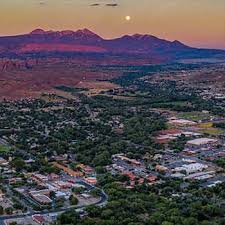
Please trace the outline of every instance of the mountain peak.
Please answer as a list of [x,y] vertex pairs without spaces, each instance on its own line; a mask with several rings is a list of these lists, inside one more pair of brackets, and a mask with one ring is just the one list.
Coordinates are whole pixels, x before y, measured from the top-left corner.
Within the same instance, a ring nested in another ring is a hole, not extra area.
[[82,29],[80,29],[75,32],[80,33],[82,33],[88,35],[97,35],[95,33],[90,30],[86,28]]
[[159,39],[157,37],[147,34],[135,34],[131,36],[134,38],[140,40],[156,39]]
[[80,38],[89,38],[99,40],[103,39],[100,37],[100,36],[86,28],[82,29],[80,29],[75,32],[74,31],[74,35],[79,37]]
[[84,28],[86,29],[80,29],[76,31],[69,30],[57,31],[46,31],[42,29],[36,29],[31,32],[30,35],[43,35],[45,36],[50,35],[55,38],[63,38],[63,37],[72,39],[70,38],[77,40],[75,39],[93,40],[101,40],[102,38],[98,35],[88,29]]
[[183,47],[187,48],[188,46],[188,48],[190,47],[177,40],[175,40],[171,43],[175,46],[178,47]]
[[44,34],[47,32],[42,29],[36,29],[30,32],[31,35],[39,35]]

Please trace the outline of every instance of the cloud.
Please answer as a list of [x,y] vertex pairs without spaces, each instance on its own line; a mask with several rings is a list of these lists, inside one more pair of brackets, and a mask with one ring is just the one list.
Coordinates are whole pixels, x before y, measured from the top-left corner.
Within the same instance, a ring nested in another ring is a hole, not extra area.
[[116,3],[108,3],[106,4],[105,5],[105,6],[112,7],[117,7],[119,5]]
[[41,1],[40,0],[39,5],[45,5],[47,3],[45,1]]
[[98,3],[94,3],[89,6],[100,6],[100,4]]
[[94,3],[89,5],[95,7],[103,5],[107,7],[116,7],[120,5],[117,3],[116,4],[114,0],[113,2],[111,1],[112,2],[109,1],[103,4],[104,3]]

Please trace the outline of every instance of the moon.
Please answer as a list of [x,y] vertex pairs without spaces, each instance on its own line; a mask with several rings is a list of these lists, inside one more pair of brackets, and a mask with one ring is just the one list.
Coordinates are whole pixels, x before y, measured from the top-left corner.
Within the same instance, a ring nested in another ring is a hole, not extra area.
[[130,21],[131,19],[131,17],[129,16],[127,16],[125,17],[126,21]]

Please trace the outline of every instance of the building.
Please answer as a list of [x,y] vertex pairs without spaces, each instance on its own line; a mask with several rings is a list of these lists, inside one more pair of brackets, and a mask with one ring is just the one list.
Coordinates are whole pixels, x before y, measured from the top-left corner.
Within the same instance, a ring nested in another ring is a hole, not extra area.
[[156,171],[164,173],[168,171],[168,168],[164,166],[160,165],[156,165],[155,170],[156,168]]
[[168,122],[168,124],[170,124],[180,126],[192,126],[198,124],[195,122],[190,120],[182,119],[178,119],[174,117],[175,118],[170,118]]
[[0,165],[5,165],[9,163],[4,159],[5,158],[0,157]]
[[202,145],[213,144],[217,143],[217,140],[216,139],[204,138],[196,138],[198,139],[191,140],[186,143],[189,145],[199,146]]
[[36,195],[32,195],[32,198],[41,204],[46,205],[53,203],[52,202],[52,200],[47,196],[42,194],[38,194]]
[[51,180],[56,180],[60,178],[60,176],[56,174],[52,173],[48,175],[48,179]]
[[139,166],[142,164],[140,162],[134,159],[131,159],[127,157],[122,154],[118,154],[113,156],[114,159],[118,159],[126,162],[135,166]]
[[69,175],[73,177],[82,177],[83,175],[83,173],[78,171],[75,171],[66,166],[63,165],[56,162],[54,162],[53,165],[58,168],[62,170]]
[[201,136],[201,134],[199,133],[191,132],[187,131],[183,131],[175,129],[168,129],[166,130],[160,131],[158,136],[156,137],[156,141],[159,143],[164,144],[176,139],[181,136],[184,135],[186,137],[197,136]]
[[52,184],[58,189],[66,189],[71,188],[72,184],[70,182],[60,181],[56,181]]
[[56,198],[66,198],[67,196],[67,194],[61,191],[56,191],[55,194]]
[[193,163],[189,164],[184,164],[184,165],[180,167],[177,167],[173,170],[177,172],[184,171],[188,174],[194,173],[199,171],[203,171],[204,169],[208,168],[208,166],[204,164],[198,163]]
[[85,166],[83,170],[84,173],[87,174],[93,174],[93,169],[89,166]]
[[153,183],[157,180],[157,176],[151,175],[150,175],[146,178],[147,180],[147,181],[151,182],[149,183]]
[[209,171],[207,172],[200,172],[189,175],[184,178],[186,180],[205,180],[211,178],[215,176],[215,171]]
[[43,182],[41,183],[48,181],[48,177],[41,174],[33,174],[32,177],[32,179],[36,181],[37,182]]
[[123,173],[123,175],[129,177],[130,181],[135,181],[136,177],[132,172],[127,171]]
[[44,225],[45,221],[44,217],[42,215],[38,214],[34,215],[32,215],[32,217],[33,221],[41,225]]
[[84,181],[87,183],[92,185],[96,185],[97,183],[97,179],[94,177],[86,177],[88,178],[84,178]]

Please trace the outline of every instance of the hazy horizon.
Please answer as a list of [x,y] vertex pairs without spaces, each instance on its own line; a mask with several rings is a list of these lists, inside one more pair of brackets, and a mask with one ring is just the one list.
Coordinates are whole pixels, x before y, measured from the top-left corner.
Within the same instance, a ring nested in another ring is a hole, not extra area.
[[[89,29],[106,39],[116,38],[127,34],[129,35],[137,33],[153,35],[163,39],[172,40],[178,40],[188,45],[195,47],[212,48],[225,49],[225,0],[200,0],[196,1],[192,0],[167,0],[161,1],[151,0],[141,0],[137,1],[123,0],[62,0],[56,2],[52,0],[2,0],[0,4],[0,36],[24,34],[38,28],[46,30],[75,30],[85,28]],[[132,17],[129,21],[125,19],[126,15]]]

